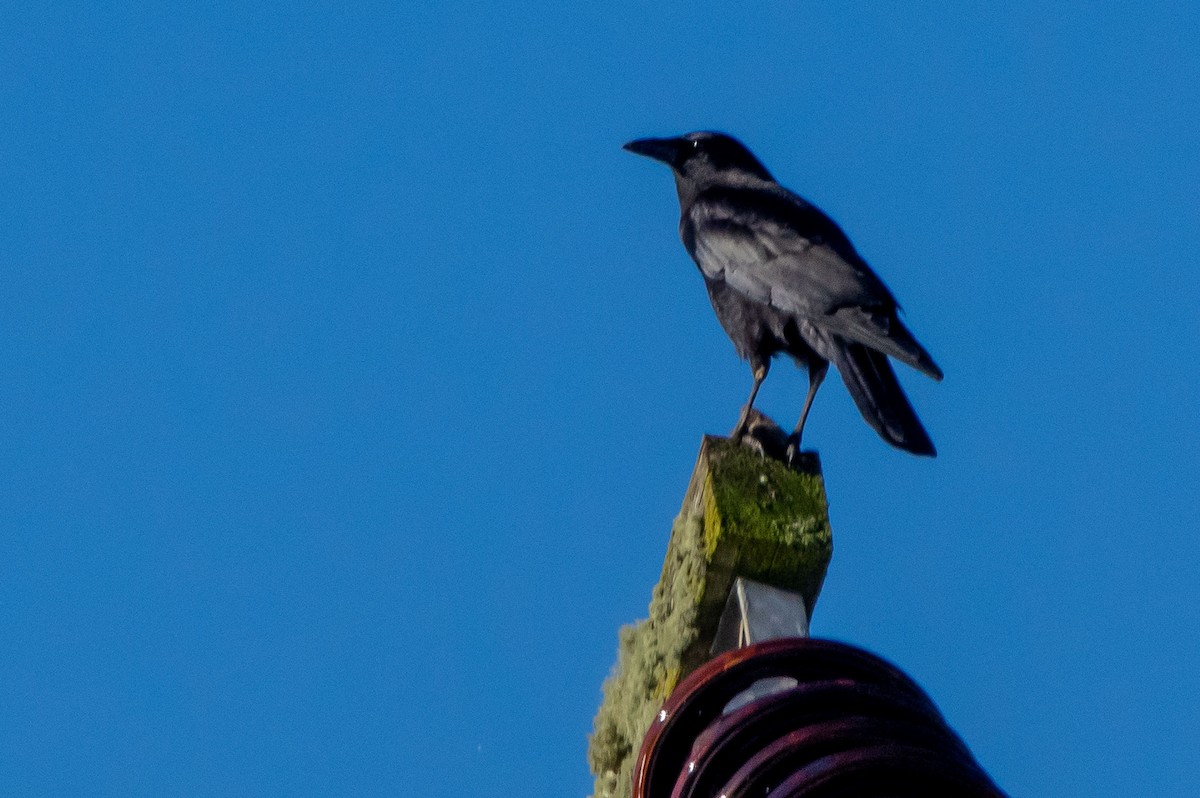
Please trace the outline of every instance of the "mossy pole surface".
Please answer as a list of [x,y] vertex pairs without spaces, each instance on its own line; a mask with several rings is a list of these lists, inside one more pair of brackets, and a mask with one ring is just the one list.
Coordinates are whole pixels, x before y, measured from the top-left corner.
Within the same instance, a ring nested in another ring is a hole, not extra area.
[[621,629],[617,665],[604,686],[604,699],[596,717],[587,757],[596,778],[594,798],[629,796],[632,762],[654,715],[680,679],[706,661],[732,583],[740,576],[800,594],[811,616],[833,550],[824,485],[816,454],[804,453],[799,465],[791,468],[751,447],[706,435],[671,535],[661,577],[653,592],[647,620]]

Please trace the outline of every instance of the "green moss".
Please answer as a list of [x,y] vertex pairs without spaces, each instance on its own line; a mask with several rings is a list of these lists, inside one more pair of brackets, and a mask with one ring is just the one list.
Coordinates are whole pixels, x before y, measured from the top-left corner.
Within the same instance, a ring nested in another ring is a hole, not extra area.
[[674,523],[662,577],[654,590],[649,609],[649,619],[620,629],[617,665],[603,686],[604,700],[596,716],[588,751],[589,764],[595,777],[594,798],[627,798],[631,790],[631,773],[638,749],[659,707],[681,678],[683,653],[695,639],[698,598],[703,592],[705,567],[700,517],[680,515]]
[[751,449],[721,440],[710,440],[709,473],[711,499],[706,502],[712,509],[706,513],[706,550],[713,552],[719,546],[726,546],[737,551],[735,568],[738,575],[797,591],[803,596],[811,614],[832,552],[832,536],[829,524],[823,480],[817,467],[808,472],[795,471],[774,460],[766,459]]
[[763,458],[748,448],[724,442],[714,443],[710,463],[710,482],[723,527],[735,529],[737,534],[760,539],[773,539],[790,543],[810,543],[830,540],[823,480],[819,473],[801,473],[788,468],[776,461]]

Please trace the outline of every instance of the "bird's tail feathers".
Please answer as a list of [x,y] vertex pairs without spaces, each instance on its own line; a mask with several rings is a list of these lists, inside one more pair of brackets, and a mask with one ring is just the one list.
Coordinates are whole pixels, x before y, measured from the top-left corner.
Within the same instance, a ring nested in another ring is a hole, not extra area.
[[886,355],[857,343],[845,342],[836,353],[835,364],[851,396],[865,420],[886,441],[900,449],[919,455],[936,456],[936,449],[903,391]]
[[943,373],[926,350],[920,344],[893,311],[890,317],[871,313],[861,307],[843,307],[826,319],[826,323],[844,338],[883,352],[939,381],[943,378]]
[[903,350],[907,357],[902,358],[903,362],[932,378],[938,381],[943,380],[943,373],[928,353],[899,319],[895,319],[891,326],[891,339]]

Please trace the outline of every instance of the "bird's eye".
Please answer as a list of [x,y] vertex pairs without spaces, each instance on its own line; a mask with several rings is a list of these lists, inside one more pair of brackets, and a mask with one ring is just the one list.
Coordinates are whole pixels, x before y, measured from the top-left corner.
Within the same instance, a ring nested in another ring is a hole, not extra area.
[[692,140],[691,144],[694,151],[699,150],[700,146],[700,144],[699,140]]

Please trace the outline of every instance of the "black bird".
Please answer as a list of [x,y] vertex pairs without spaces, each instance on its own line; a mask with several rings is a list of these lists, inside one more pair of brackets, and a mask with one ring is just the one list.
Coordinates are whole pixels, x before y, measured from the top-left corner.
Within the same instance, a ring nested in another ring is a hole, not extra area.
[[891,293],[856,251],[843,231],[815,206],[778,184],[756,157],[740,142],[722,133],[696,132],[673,138],[644,138],[627,143],[623,149],[667,163],[673,170],[681,209],[680,234],[685,247],[702,272],[713,308],[741,358],[749,360],[755,382],[732,436],[739,439],[745,433],[754,401],[775,354],[786,353],[809,373],[809,388],[798,423],[788,440],[788,460],[794,460],[813,400],[832,360],[865,420],[890,444],[918,455],[935,456],[935,448],[901,388],[887,356],[893,357],[939,381],[944,374],[898,318],[898,305]]

